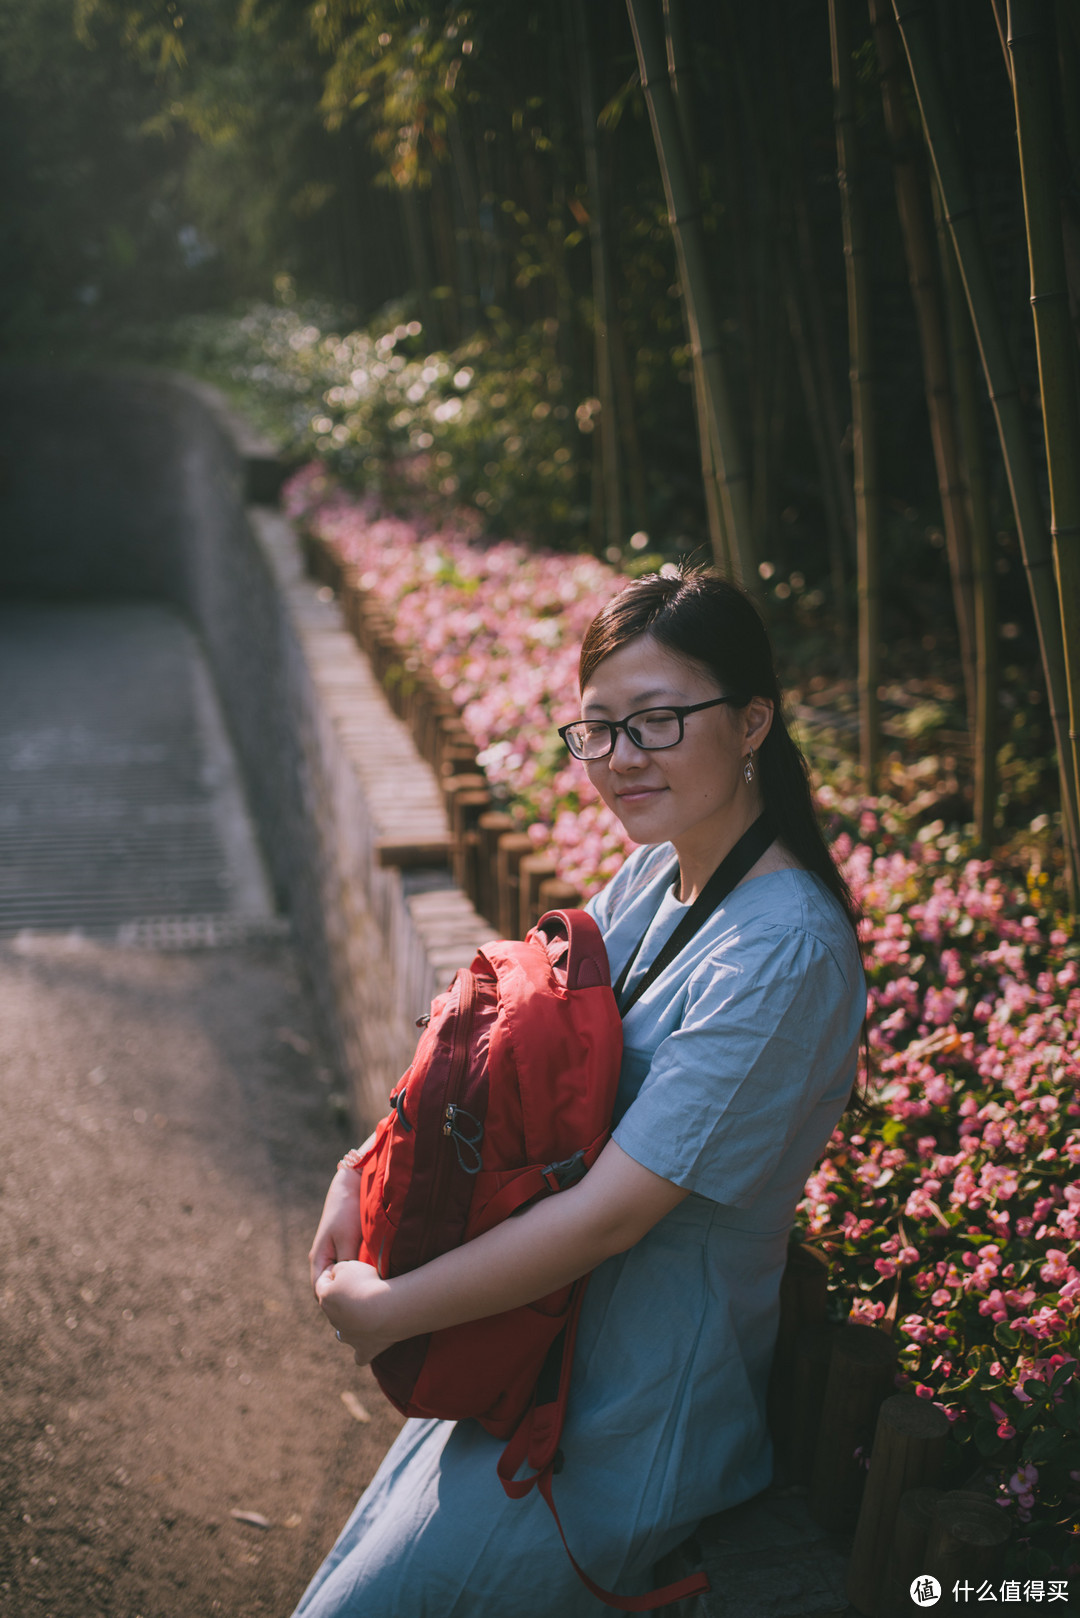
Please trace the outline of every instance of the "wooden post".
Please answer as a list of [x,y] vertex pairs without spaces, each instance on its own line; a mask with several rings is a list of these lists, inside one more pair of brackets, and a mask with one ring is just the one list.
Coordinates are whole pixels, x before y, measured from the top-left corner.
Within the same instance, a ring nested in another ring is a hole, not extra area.
[[537,852],[526,855],[521,861],[518,869],[519,885],[518,901],[519,905],[517,936],[523,938],[542,913],[539,902],[539,892],[541,883],[557,875],[555,861],[547,854]]
[[978,1586],[984,1579],[993,1579],[999,1570],[1005,1544],[1010,1537],[1011,1527],[1007,1514],[989,1499],[958,1491],[945,1494],[936,1506],[928,1533],[924,1571],[939,1580],[946,1595],[951,1596],[953,1585],[957,1580]]
[[443,778],[440,784],[448,819],[452,830],[454,823],[454,800],[458,793],[484,791],[487,787],[486,777],[478,773],[461,773]]
[[392,625],[389,616],[378,603],[370,597],[354,604],[354,632],[361,646],[370,657],[373,652],[377,641],[381,636],[389,640],[392,636]]
[[477,827],[480,816],[491,806],[491,796],[487,790],[477,789],[455,793],[452,802],[453,868],[455,881],[474,903],[479,904],[479,849],[480,839]]
[[423,757],[434,768],[437,762],[441,738],[441,725],[445,720],[458,717],[452,700],[442,690],[427,692],[423,728],[416,733],[417,746]]
[[445,768],[447,761],[461,759],[466,751],[470,751],[475,767],[476,749],[462,720],[452,715],[446,715],[439,719],[435,759],[435,769],[437,775],[460,773],[459,770]]
[[473,774],[478,770],[476,750],[471,744],[452,744],[441,749],[439,774],[440,780],[463,773]]
[[899,1500],[891,1542],[878,1595],[877,1618],[908,1618],[914,1609],[909,1594],[911,1584],[916,1577],[925,1571],[926,1544],[933,1512],[943,1495],[941,1488],[921,1486],[906,1491]]
[[850,1560],[846,1592],[850,1601],[871,1618],[876,1618],[900,1497],[910,1488],[935,1484],[941,1472],[950,1422],[941,1408],[910,1393],[886,1398],[880,1408],[868,1474]]
[[346,625],[353,637],[359,642],[358,621],[367,598],[367,593],[360,583],[360,570],[353,564],[347,564],[342,571],[340,602]]
[[891,1338],[879,1329],[861,1325],[846,1325],[834,1340],[821,1424],[810,1489],[810,1513],[820,1525],[830,1530],[852,1529],[857,1517],[866,1474],[863,1458],[870,1453],[879,1406],[892,1389],[896,1368],[896,1347]]
[[786,1447],[784,1481],[807,1486],[811,1481],[821,1424],[833,1345],[843,1328],[839,1325],[821,1324],[801,1328],[796,1334],[794,1350],[793,1381],[790,1415],[790,1434]]
[[489,810],[480,816],[477,825],[479,837],[479,895],[477,906],[481,914],[492,926],[494,930],[498,931],[498,850],[501,837],[514,832],[515,822],[509,814],[498,810]]
[[500,936],[509,939],[521,936],[517,931],[520,910],[519,897],[519,869],[522,859],[530,854],[535,847],[532,838],[523,833],[509,833],[499,837],[497,863],[498,912],[497,923]]
[[550,910],[575,909],[580,907],[583,902],[581,892],[571,884],[557,877],[552,877],[540,882],[538,892],[538,917]]
[[827,1262],[817,1250],[800,1241],[789,1244],[786,1266],[780,1284],[780,1314],[768,1392],[769,1426],[773,1441],[776,1478],[787,1483],[792,1451],[796,1348],[800,1331],[805,1327],[822,1325],[825,1321],[828,1268]]

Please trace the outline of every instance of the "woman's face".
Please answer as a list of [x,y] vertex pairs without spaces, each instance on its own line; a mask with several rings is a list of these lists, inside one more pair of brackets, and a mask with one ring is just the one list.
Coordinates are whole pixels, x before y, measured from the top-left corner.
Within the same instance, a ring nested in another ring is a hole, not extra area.
[[[591,782],[636,843],[648,844],[671,841],[680,853],[707,855],[714,846],[727,847],[761,811],[760,784],[747,785],[742,772],[751,748],[758,749],[771,723],[772,703],[755,697],[742,710],[725,704],[685,717],[683,741],[662,751],[643,751],[621,730],[611,755],[585,765]],[[679,658],[647,634],[638,637],[601,660],[582,692],[582,718],[620,720],[639,710],[667,705],[689,706],[725,694],[709,671],[696,663]]]

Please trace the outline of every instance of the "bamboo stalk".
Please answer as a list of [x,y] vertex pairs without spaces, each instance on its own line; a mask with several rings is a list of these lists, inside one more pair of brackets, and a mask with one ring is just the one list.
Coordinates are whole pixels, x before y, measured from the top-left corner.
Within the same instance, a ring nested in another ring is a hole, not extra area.
[[956,254],[995,417],[1037,628],[1058,755],[1065,840],[1074,888],[1078,839],[1077,798],[1072,770],[1064,650],[1050,542],[1035,475],[1016,376],[959,149],[951,124],[929,32],[926,0],[892,0],[910,68],[928,146]]
[[[735,406],[720,349],[719,326],[714,307],[699,208],[684,154],[678,116],[667,73],[665,54],[648,0],[626,0],[672,228],[695,365],[703,378],[699,397],[707,408],[708,424],[698,432],[709,434],[720,508],[730,547],[733,576],[750,590],[757,584],[755,544],[752,526],[748,479]],[[717,566],[724,566],[723,554],[716,555]]]
[[1050,493],[1051,527],[1061,620],[1070,722],[1070,757],[1074,793],[1080,803],[1080,484],[1080,407],[1077,400],[1076,367],[1061,226],[1053,116],[1054,81],[1045,29],[1046,5],[1026,0],[1008,0],[1008,44],[1011,58],[1035,334]]
[[827,434],[835,488],[839,504],[842,522],[849,546],[854,547],[856,524],[852,482],[848,473],[843,444],[846,434],[842,432],[823,294],[805,197],[796,194],[795,203],[796,236],[800,284],[805,293],[809,335],[817,383],[816,390]]
[[983,432],[972,329],[960,279],[953,243],[944,219],[935,182],[932,191],[944,290],[969,528],[972,537],[976,659],[976,706],[972,731],[974,763],[973,815],[977,840],[987,847],[993,840],[997,800],[998,656],[997,586],[983,442]]
[[681,0],[663,0],[662,6],[668,75],[678,115],[684,150],[692,175],[698,172],[699,155],[697,145],[693,79],[690,67],[684,15]]
[[891,148],[897,203],[919,333],[926,398],[948,556],[965,691],[969,729],[974,727],[977,702],[974,590],[972,544],[960,458],[954,396],[950,376],[948,346],[938,288],[933,237],[926,204],[919,148],[904,102],[905,78],[902,49],[888,0],[868,0],[874,30],[886,127]]
[[853,421],[856,524],[859,666],[860,761],[865,790],[873,791],[879,750],[880,612],[880,504],[876,409],[874,397],[869,269],[859,186],[852,61],[847,25],[847,0],[829,0],[829,14],[836,137],[846,273],[850,369]]
[[601,403],[599,445],[603,530],[607,546],[621,549],[623,541],[622,486],[618,416],[610,340],[610,313],[613,302],[604,199],[597,146],[597,125],[588,8],[570,4],[577,49],[577,74],[589,204],[589,234],[591,253],[594,346],[597,393]]
[[833,610],[842,625],[846,615],[846,539],[832,466],[824,415],[820,408],[811,353],[800,303],[798,284],[786,257],[783,264],[787,313],[807,419],[814,445],[826,523],[831,588],[833,596]]
[[1058,102],[1062,119],[1062,133],[1069,162],[1074,176],[1080,176],[1080,27],[1072,0],[1056,0],[1055,15],[1058,55],[1059,87],[1060,93]]

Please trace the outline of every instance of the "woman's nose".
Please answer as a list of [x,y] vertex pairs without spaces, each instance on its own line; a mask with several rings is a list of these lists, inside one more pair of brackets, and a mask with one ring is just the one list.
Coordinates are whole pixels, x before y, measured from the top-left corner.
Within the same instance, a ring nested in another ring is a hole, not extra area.
[[615,769],[639,767],[646,762],[645,752],[632,741],[626,730],[619,730],[616,734],[615,745],[609,757],[609,766]]

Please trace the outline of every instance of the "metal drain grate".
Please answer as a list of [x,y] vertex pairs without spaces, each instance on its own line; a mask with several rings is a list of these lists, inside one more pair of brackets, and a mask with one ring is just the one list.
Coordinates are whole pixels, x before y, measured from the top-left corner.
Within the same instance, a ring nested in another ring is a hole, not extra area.
[[278,940],[289,936],[289,922],[284,918],[247,918],[228,915],[147,918],[124,924],[118,931],[118,941],[122,944],[160,950],[189,950]]
[[236,779],[235,767],[196,642],[180,620],[164,608],[146,605],[9,608],[0,609],[0,936],[27,931],[79,931],[162,947],[198,947],[281,933]]

